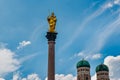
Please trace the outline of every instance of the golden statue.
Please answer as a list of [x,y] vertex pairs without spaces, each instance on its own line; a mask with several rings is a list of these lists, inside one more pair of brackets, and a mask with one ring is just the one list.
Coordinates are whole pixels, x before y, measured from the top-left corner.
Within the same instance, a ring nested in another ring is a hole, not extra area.
[[49,27],[49,32],[55,32],[56,21],[57,21],[56,17],[53,12],[52,12],[51,16],[48,16],[47,21],[48,19]]

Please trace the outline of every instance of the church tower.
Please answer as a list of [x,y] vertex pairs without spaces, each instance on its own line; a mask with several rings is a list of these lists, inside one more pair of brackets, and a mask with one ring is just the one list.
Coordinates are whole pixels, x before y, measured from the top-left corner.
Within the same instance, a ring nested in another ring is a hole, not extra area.
[[103,64],[101,64],[97,66],[96,69],[97,76],[97,80],[110,80],[109,77],[109,67],[108,69],[107,65]]
[[84,60],[82,60],[78,62],[76,68],[77,66],[77,80],[91,80],[90,71],[90,66],[89,62],[83,59]]

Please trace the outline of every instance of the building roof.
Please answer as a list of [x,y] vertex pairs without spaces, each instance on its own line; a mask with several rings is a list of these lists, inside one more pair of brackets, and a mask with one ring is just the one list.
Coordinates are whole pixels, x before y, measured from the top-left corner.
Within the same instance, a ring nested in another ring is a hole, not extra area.
[[101,64],[96,67],[96,72],[103,71],[109,71],[109,67],[108,69],[107,65],[103,64]]
[[79,61],[76,66],[77,68],[82,67],[89,67],[90,69],[90,65],[89,62],[83,59],[84,60]]

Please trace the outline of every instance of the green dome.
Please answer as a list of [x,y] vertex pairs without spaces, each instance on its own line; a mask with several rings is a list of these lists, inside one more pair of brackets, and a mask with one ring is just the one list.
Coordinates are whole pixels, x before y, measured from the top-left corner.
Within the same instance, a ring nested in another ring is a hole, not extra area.
[[98,65],[96,68],[96,72],[103,71],[109,71],[108,67],[106,66],[108,65],[102,64]]
[[78,68],[81,67],[89,67],[90,69],[90,65],[89,62],[85,60],[82,60],[78,62],[76,67]]

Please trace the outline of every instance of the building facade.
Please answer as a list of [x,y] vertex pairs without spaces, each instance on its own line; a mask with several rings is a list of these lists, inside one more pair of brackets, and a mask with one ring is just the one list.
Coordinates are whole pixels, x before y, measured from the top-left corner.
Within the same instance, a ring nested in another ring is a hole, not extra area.
[[[76,67],[77,69],[77,80],[91,80],[90,70],[90,66],[89,62],[83,59],[84,60],[82,60],[78,62]],[[97,78],[96,76],[97,80],[110,80],[109,77],[109,67],[108,69],[107,65],[103,64],[101,64],[96,67],[96,72]]]

